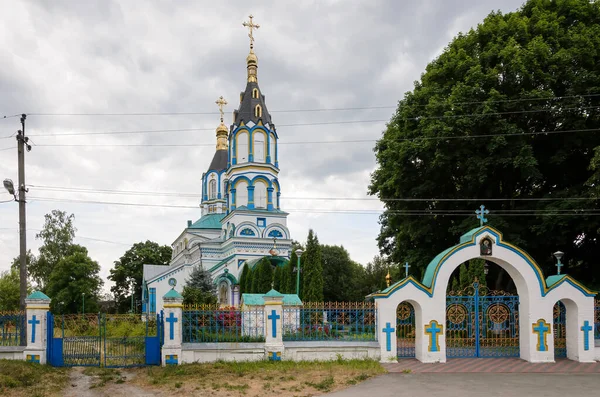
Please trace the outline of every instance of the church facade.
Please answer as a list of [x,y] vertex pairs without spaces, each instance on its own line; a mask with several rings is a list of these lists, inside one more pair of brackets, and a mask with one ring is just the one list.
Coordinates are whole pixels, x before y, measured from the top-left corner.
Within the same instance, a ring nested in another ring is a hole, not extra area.
[[187,225],[172,245],[173,253],[170,265],[166,266],[147,264],[143,270],[143,312],[158,313],[163,308],[162,297],[172,288],[181,293],[191,271],[196,265],[209,270],[216,285],[219,303],[228,306],[238,306],[240,301],[239,277],[245,263],[252,266],[265,256],[271,257],[272,263],[285,262],[291,253],[291,239],[287,224],[287,213],[280,208],[281,189],[279,179],[278,135],[257,80],[258,58],[254,52],[252,30],[257,28],[250,17],[250,22],[243,25],[250,28],[250,52],[247,58],[247,77],[246,88],[240,95],[239,108],[233,112],[233,122],[228,129],[223,122],[223,107],[228,103],[221,97],[216,102],[221,112],[221,122],[216,130],[216,151],[206,171],[202,175],[201,217],[196,221],[188,220]]

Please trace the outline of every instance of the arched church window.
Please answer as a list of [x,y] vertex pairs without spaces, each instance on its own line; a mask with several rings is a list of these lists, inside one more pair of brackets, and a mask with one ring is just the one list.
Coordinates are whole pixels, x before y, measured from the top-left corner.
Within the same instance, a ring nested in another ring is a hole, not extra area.
[[211,179],[209,183],[209,199],[214,200],[212,199],[216,199],[217,195],[217,182],[215,179]]
[[257,88],[254,88],[252,92],[252,98],[257,99],[259,98],[259,92]]
[[270,134],[270,159],[272,164],[275,164],[276,158],[276,139],[274,134]]
[[258,180],[254,185],[255,187],[254,194],[254,198],[255,208],[263,208],[261,209],[267,208],[267,188],[266,184],[262,181]]
[[240,233],[240,235],[245,236],[255,236],[255,232],[252,229],[248,228],[244,228]]
[[245,206],[249,205],[248,204],[248,184],[246,181],[242,180],[236,186],[236,207]]
[[254,134],[254,147],[253,145],[254,153],[254,161],[257,162],[264,162],[265,160],[265,137],[262,132],[255,131]]
[[236,155],[237,159],[237,163],[243,163],[248,162],[249,144],[249,134],[246,132],[241,132],[237,135],[236,142],[236,147],[237,153]]
[[268,237],[275,238],[283,238],[283,235],[280,230],[276,229],[273,229],[275,230],[271,230],[268,234]]
[[255,117],[258,118],[262,117],[262,109],[260,105],[256,105],[255,110]]

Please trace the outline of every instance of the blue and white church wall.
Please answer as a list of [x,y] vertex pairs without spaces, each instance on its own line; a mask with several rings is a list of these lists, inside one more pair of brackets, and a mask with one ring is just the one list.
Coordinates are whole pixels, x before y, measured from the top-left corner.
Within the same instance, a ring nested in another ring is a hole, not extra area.
[[[410,276],[400,281],[381,292],[372,295],[376,302],[379,335],[382,362],[396,359],[396,307],[403,302],[409,302],[415,309],[415,357],[422,362],[446,362],[446,300],[448,283],[455,269],[469,260],[479,258],[496,263],[513,278],[519,297],[519,338],[520,358],[530,362],[554,362],[553,311],[555,303],[560,300],[566,307],[567,355],[569,359],[581,362],[593,362],[596,355],[592,333],[586,325],[594,324],[594,293],[568,275],[552,276],[546,279],[536,262],[523,250],[503,240],[501,233],[492,227],[484,226],[463,235],[459,244],[446,250],[434,258],[428,266],[421,282]],[[492,242],[492,254],[483,256],[480,245],[485,238]]]
[[[246,124],[236,125],[231,126],[231,132],[229,138],[229,165],[234,166],[249,163],[261,163],[270,164],[279,169],[277,144],[278,136],[274,127],[268,123],[264,124],[259,120],[258,125],[251,121]],[[260,105],[257,106],[261,112]]]

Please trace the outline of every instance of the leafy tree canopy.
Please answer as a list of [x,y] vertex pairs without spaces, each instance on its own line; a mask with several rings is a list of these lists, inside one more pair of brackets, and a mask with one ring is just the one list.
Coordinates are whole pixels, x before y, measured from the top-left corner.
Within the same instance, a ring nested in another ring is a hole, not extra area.
[[98,303],[100,299],[101,288],[103,284],[102,280],[99,276],[100,268],[99,264],[88,256],[88,252],[86,248],[78,245],[72,245],[67,248],[66,255],[57,263],[50,276],[47,286],[47,293],[52,298],[51,305],[51,310],[60,313],[74,313],[81,312],[84,299],[85,301],[85,311],[89,313],[97,312],[99,308]]
[[66,257],[66,253],[72,245],[76,230],[74,223],[75,216],[59,210],[52,210],[51,213],[45,215],[45,222],[41,231],[35,236],[42,241],[42,245],[39,249],[39,256],[29,264],[28,273],[40,290],[45,291],[54,268],[62,258]]
[[200,266],[195,266],[189,276],[183,289],[182,295],[184,299],[184,304],[211,304],[217,302],[216,291],[216,287],[208,270],[204,269]]
[[323,301],[323,289],[324,285],[323,278],[323,257],[318,238],[311,228],[308,234],[305,253],[301,256],[302,281],[301,300],[308,302],[318,302]]
[[[385,205],[378,241],[381,251],[397,263],[410,262],[412,273],[421,276],[428,262],[441,251],[457,243],[460,235],[479,225],[472,212],[483,202],[490,209],[489,224],[503,231],[506,239],[528,251],[549,275],[554,273],[552,251],[565,251],[566,272],[594,287],[600,287],[600,267],[595,266],[600,242],[600,216],[574,216],[571,210],[596,208],[600,177],[600,133],[576,131],[600,128],[600,2],[585,0],[529,0],[519,11],[503,15],[494,11],[477,28],[456,37],[439,57],[430,63],[412,91],[405,94],[375,149],[378,166],[371,179],[370,194],[383,198]],[[477,201],[385,201],[389,199],[411,199],[415,198],[472,199]],[[584,197],[590,200],[518,201],[514,199]],[[408,216],[409,211],[424,212],[424,216]],[[466,136],[492,136],[464,139]],[[503,201],[486,201],[486,199],[507,199]],[[554,135],[553,131],[571,131]]]
[[20,295],[19,270],[14,268],[9,269],[11,270],[0,272],[0,312],[5,311],[12,311],[19,310],[20,306]]
[[122,312],[130,309],[131,294],[133,290],[135,300],[141,301],[143,270],[143,264],[162,265],[168,265],[170,261],[172,253],[171,247],[165,245],[161,246],[155,242],[150,241],[135,243],[130,249],[126,251],[120,259],[114,262],[114,266],[110,271],[108,279],[115,282],[111,289],[117,304],[117,308]]

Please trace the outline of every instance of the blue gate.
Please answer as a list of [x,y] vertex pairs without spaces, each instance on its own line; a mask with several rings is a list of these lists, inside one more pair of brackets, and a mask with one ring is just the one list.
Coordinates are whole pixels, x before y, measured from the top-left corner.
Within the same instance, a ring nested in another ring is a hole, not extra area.
[[48,311],[47,320],[47,341],[48,363],[57,367],[90,366],[115,368],[152,365],[161,365],[161,348],[164,337],[164,328],[162,312],[155,317],[136,314],[118,315],[99,314],[69,315],[55,316]]
[[567,358],[566,331],[566,308],[562,302],[558,301],[554,306],[553,311],[553,326],[554,348],[554,352],[555,358]]
[[491,291],[475,282],[472,286],[462,291],[447,296],[446,320],[446,357],[519,357],[519,339],[518,296],[507,294],[501,291]]
[[407,302],[403,302],[398,305],[396,315],[396,326],[397,348],[397,358],[415,358],[415,314],[413,306]]

